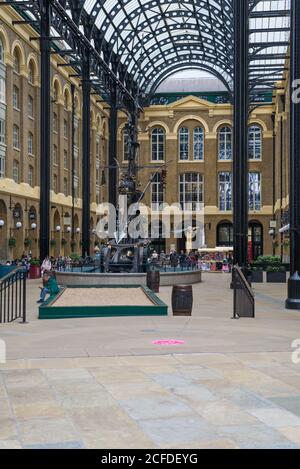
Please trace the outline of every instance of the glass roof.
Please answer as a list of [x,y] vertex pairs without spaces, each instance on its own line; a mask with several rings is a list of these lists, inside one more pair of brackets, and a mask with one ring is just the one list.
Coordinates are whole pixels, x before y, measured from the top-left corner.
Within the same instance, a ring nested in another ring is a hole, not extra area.
[[[118,61],[145,93],[153,93],[166,78],[181,70],[197,68],[213,74],[229,89],[233,87],[233,0],[76,0],[52,0],[53,4],[59,3],[78,26],[82,33],[88,29],[92,32],[89,39],[102,57],[104,49],[118,58]],[[250,43],[249,55],[250,73],[250,87],[252,96],[257,98],[260,94],[272,90],[275,83],[282,78],[286,60],[290,31],[290,0],[249,0],[250,19],[249,23]]]
[[[84,10],[98,29],[103,32],[104,38],[140,85],[147,92],[153,92],[165,78],[173,72],[189,67],[193,68],[197,67],[213,73],[230,87],[232,87],[233,69],[233,0],[142,0],[84,0]],[[290,0],[249,0],[250,16],[250,82],[253,93],[259,93],[265,89],[269,90],[282,77],[289,38],[289,19]]]

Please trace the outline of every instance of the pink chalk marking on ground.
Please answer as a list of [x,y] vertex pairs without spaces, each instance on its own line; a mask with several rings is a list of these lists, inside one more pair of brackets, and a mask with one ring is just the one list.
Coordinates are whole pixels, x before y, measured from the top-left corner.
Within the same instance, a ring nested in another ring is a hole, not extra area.
[[172,346],[177,345],[184,345],[185,343],[185,341],[183,340],[179,340],[169,339],[167,340],[155,340],[151,343],[154,345]]

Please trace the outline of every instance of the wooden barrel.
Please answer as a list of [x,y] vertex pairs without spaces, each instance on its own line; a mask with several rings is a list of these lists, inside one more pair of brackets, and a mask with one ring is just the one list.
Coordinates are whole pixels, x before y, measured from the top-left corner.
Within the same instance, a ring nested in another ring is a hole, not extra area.
[[172,292],[172,307],[174,316],[192,316],[193,300],[193,290],[191,285],[174,285]]
[[159,293],[160,283],[160,272],[158,271],[151,270],[147,272],[147,287],[155,293]]

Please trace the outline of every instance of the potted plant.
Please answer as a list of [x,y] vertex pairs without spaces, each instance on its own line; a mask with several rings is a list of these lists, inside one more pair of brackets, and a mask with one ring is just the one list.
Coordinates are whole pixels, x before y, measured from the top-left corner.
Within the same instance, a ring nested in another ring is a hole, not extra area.
[[31,279],[36,279],[40,278],[41,274],[40,266],[40,262],[39,259],[36,259],[34,258],[30,260],[29,277]]
[[14,237],[10,237],[8,243],[10,248],[12,248],[16,247],[16,239]]
[[57,246],[56,245],[56,240],[55,239],[51,239],[50,241],[50,245],[53,247]]
[[24,246],[28,248],[30,248],[32,245],[32,240],[28,238],[25,238],[24,242]]
[[62,246],[63,246],[67,245],[67,241],[64,237],[61,241]]
[[254,283],[263,283],[263,269],[260,267],[256,267],[252,265],[250,268],[251,277],[251,281]]
[[281,265],[277,266],[271,266],[267,267],[267,283],[286,283],[286,269],[285,267]]

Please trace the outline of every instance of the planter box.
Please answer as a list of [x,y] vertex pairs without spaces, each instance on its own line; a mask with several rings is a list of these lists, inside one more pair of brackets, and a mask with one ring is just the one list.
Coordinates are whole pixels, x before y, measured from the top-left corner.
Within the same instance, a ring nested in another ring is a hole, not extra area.
[[267,272],[267,283],[286,283],[286,272]]
[[32,265],[31,264],[29,271],[29,278],[32,279],[39,279],[41,276],[41,271],[40,266]]
[[263,271],[252,271],[251,274],[251,281],[254,283],[263,283]]

